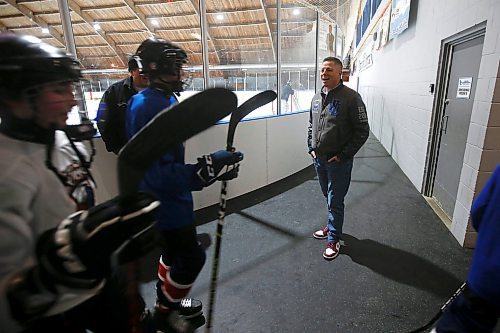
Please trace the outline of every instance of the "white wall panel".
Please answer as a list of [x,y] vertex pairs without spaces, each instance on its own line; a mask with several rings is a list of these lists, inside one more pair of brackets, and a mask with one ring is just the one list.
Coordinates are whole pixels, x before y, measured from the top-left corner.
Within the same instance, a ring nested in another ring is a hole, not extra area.
[[[276,117],[267,119],[267,136],[268,182],[272,183],[301,170],[306,166],[313,163],[308,153],[307,140],[307,133],[309,112],[306,112],[292,116]],[[282,121],[286,118],[286,121]]]
[[[306,137],[307,139],[308,112],[277,117],[265,118],[244,121],[238,124],[235,135],[234,146],[244,153],[244,159],[241,164],[239,177],[228,184],[228,198],[239,196],[267,185],[291,175],[309,166],[311,162],[307,152]],[[102,139],[95,139],[97,152],[92,170],[98,185],[97,193],[98,201],[102,202],[117,194],[116,155],[106,152]],[[228,124],[218,124],[186,141],[186,163],[196,163],[196,157],[225,148]],[[198,192],[193,192],[195,210],[219,203],[221,183],[217,183]]]

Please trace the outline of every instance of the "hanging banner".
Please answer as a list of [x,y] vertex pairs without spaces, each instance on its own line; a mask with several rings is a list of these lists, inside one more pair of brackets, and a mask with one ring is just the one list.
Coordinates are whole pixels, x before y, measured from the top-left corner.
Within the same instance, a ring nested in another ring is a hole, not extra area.
[[392,0],[392,8],[389,37],[389,40],[392,40],[396,36],[408,28],[409,16],[410,6],[411,0]]
[[384,47],[387,42],[389,35],[389,25],[391,21],[391,6],[387,6],[381,17],[376,29],[377,37],[375,41],[375,50],[379,50]]

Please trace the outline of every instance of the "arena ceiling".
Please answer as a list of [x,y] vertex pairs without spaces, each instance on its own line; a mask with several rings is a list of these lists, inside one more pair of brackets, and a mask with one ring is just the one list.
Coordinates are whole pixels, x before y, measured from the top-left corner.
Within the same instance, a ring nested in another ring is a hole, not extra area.
[[[173,41],[188,51],[191,64],[202,65],[202,49],[200,23],[200,0],[67,0],[76,48],[77,56],[85,69],[102,69],[125,68],[128,55],[133,54],[142,41],[152,36],[158,37]],[[208,29],[206,33],[208,42],[209,60],[210,65],[269,63],[276,63],[277,49],[277,0],[206,0],[204,4]],[[35,36],[55,46],[64,48],[66,44],[61,19],[58,0],[0,0],[0,30]],[[318,11],[323,20],[337,23],[344,31],[349,13],[351,0],[282,0],[281,5],[281,49],[284,55],[288,50],[292,50],[314,29]]]

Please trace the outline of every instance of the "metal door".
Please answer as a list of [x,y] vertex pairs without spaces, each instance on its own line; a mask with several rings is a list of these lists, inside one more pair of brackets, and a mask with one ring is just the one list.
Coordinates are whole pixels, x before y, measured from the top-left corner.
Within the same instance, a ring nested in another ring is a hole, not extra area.
[[451,56],[447,93],[443,103],[443,108],[441,122],[441,136],[433,192],[433,196],[438,204],[451,220],[455,205],[459,185],[471,116],[484,40],[484,35],[454,46]]

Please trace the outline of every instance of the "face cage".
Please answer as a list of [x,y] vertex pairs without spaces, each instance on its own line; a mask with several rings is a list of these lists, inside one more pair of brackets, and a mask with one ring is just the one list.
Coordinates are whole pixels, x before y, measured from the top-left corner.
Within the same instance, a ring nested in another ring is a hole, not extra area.
[[184,73],[183,77],[184,77],[181,81],[182,91],[186,91],[191,85],[193,80],[192,73],[188,70],[187,69],[187,63],[183,63],[181,67],[181,71]]
[[35,86],[27,88],[22,93],[23,99],[27,99],[29,101],[31,109],[34,111],[35,118],[38,117],[38,109],[35,103],[35,99],[40,95],[42,89],[48,86],[60,84],[73,83],[73,98],[77,105],[81,105],[82,102],[84,102],[84,98],[77,93],[82,80],[76,81],[73,79],[63,79],[65,80],[60,80],[48,82]]
[[[162,83],[170,85],[168,88],[174,92],[181,92],[187,90],[191,86],[192,82],[192,73],[187,69],[187,58],[185,59],[179,59],[175,65],[178,73],[182,73],[179,80],[169,82],[165,81]],[[149,76],[150,80],[155,77],[160,77],[163,73],[157,73],[153,73],[156,75],[149,75],[146,71],[145,76]],[[171,73],[164,73],[165,74],[172,75]]]

